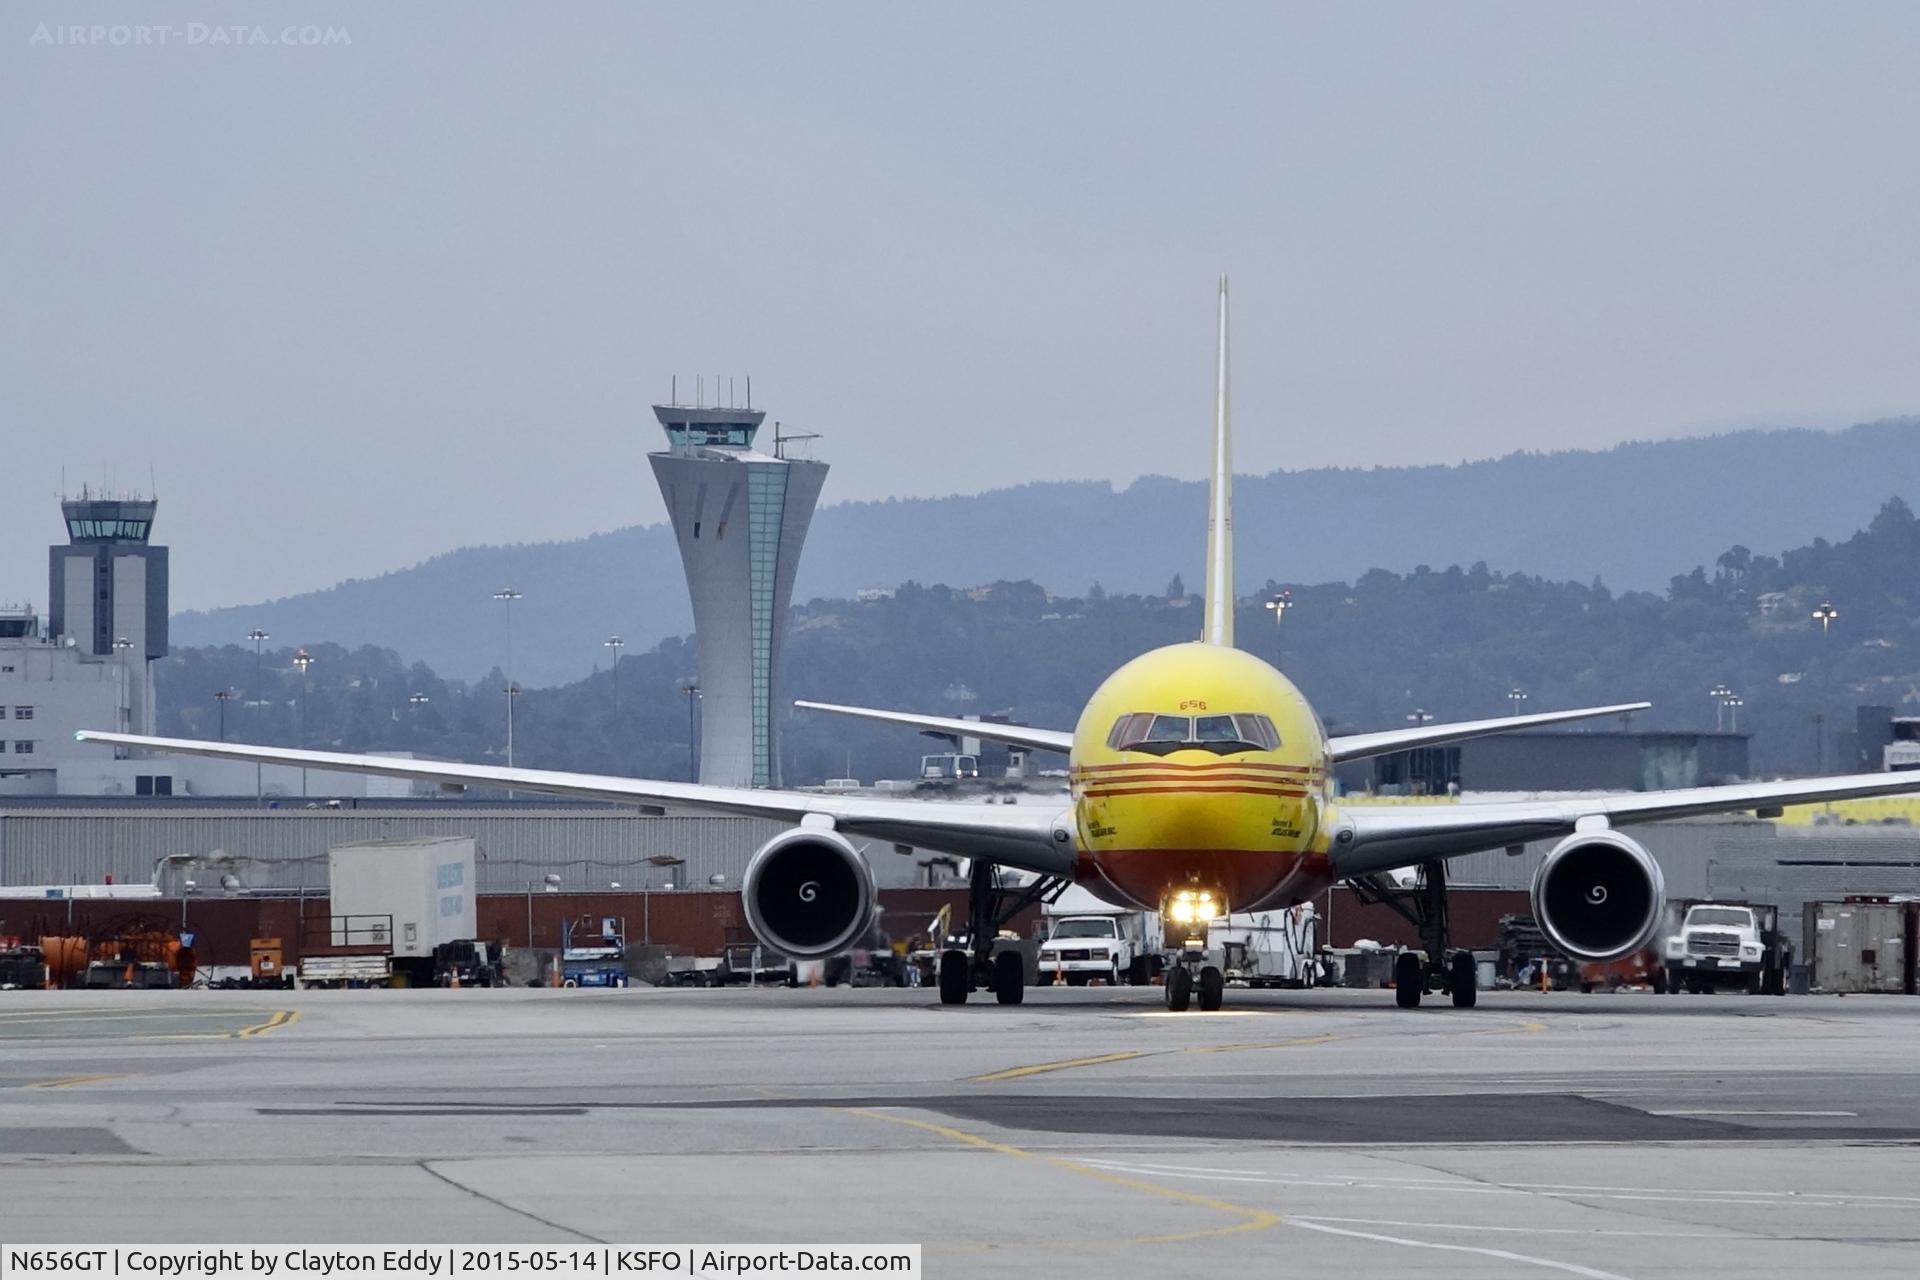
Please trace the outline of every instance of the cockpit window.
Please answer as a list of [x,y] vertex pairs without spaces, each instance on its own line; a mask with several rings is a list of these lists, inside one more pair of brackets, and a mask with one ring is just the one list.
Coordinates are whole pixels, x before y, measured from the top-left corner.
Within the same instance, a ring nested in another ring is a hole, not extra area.
[[1192,718],[1152,713],[1134,713],[1118,718],[1108,738],[1109,747],[1118,751],[1139,751],[1163,756],[1177,750],[1201,749],[1224,755],[1247,751],[1279,749],[1280,738],[1269,716],[1247,713],[1205,715]]
[[1201,743],[1230,742],[1240,740],[1241,736],[1234,723],[1234,717],[1223,715],[1196,717],[1193,736],[1194,740]]

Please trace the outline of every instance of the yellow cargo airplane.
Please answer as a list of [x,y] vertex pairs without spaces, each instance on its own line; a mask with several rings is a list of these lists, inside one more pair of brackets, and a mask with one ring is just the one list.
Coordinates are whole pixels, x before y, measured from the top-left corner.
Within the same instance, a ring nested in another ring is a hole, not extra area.
[[[1658,863],[1620,828],[1657,819],[1747,810],[1769,815],[1790,804],[1920,791],[1920,773],[1872,774],[1570,799],[1369,808],[1338,805],[1331,770],[1340,762],[1502,732],[1645,709],[1647,702],[1331,737],[1299,690],[1275,667],[1234,647],[1227,281],[1221,278],[1204,622],[1200,640],[1149,651],[1119,668],[1094,692],[1072,733],[802,701],[800,707],[891,722],[936,734],[977,737],[1069,756],[1072,804],[1066,810],[728,787],[82,731],[79,739],[132,748],[635,803],[650,812],[693,810],[767,817],[794,824],[755,853],[742,880],[743,909],[765,945],[799,960],[833,956],[853,946],[873,921],[876,886],[858,839],[947,852],[970,859],[969,950],[947,949],[938,964],[941,1001],[961,1004],[977,986],[1014,1005],[1024,996],[1022,957],[992,946],[1001,925],[1074,880],[1115,903],[1162,911],[1173,946],[1164,987],[1169,1008],[1219,1009],[1225,982],[1203,947],[1207,921],[1224,914],[1290,906],[1343,881],[1400,911],[1420,928],[1426,952],[1403,953],[1395,970],[1397,1002],[1411,1008],[1432,985],[1466,1008],[1477,996],[1471,954],[1449,950],[1445,924],[1445,859],[1558,837],[1534,878],[1531,903],[1542,931],[1569,956],[1596,961],[1628,956],[1648,943],[1662,919],[1665,887]],[[1418,890],[1400,891],[1385,873],[1417,865],[1423,872]]]

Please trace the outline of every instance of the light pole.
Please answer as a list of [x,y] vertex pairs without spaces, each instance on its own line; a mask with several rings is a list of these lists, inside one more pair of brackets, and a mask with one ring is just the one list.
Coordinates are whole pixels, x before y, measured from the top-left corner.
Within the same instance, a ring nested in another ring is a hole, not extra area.
[[1418,725],[1422,725],[1435,719],[1434,715],[1423,708],[1416,708],[1405,716],[1408,722]]
[[514,764],[514,710],[513,705],[517,691],[514,686],[512,668],[513,663],[511,619],[513,602],[524,597],[521,593],[511,588],[504,588],[493,593],[493,599],[505,602],[505,623],[506,661],[505,676],[507,689],[506,756],[508,768],[512,768]]
[[[1821,698],[1823,702],[1831,696],[1833,683],[1831,655],[1827,652],[1826,639],[1829,633],[1831,623],[1840,616],[1831,601],[1827,599],[1811,612],[1811,617],[1821,623],[1823,636],[1820,659],[1822,669]],[[1825,773],[1825,759],[1824,713],[1816,713],[1814,720],[1816,739],[1816,773]]]
[[[268,632],[260,628],[256,627],[249,631],[247,638],[253,642],[256,650],[256,678],[252,693],[252,701],[255,706],[264,705],[262,670],[262,645],[264,641],[271,638]],[[263,806],[263,766],[256,762],[256,807]]]
[[[293,661],[302,678],[302,687],[297,726],[297,744],[304,750],[307,744],[307,716],[310,686],[308,672],[315,659],[302,647],[297,649]],[[301,792],[303,799],[308,793],[308,782],[307,769],[303,766],[301,772]]]
[[1709,696],[1715,700],[1716,708],[1716,732],[1724,731],[1724,711],[1727,699],[1733,697],[1733,692],[1730,687],[1722,683],[1709,690]]
[[692,680],[687,680],[680,686],[687,700],[689,733],[689,780],[698,782],[698,765],[696,747],[696,705],[701,695],[699,684]]
[[1286,613],[1293,605],[1290,589],[1284,589],[1264,603],[1264,607],[1273,612],[1276,622],[1276,668],[1283,664],[1284,657],[1284,648],[1280,629]]
[[618,674],[621,648],[626,644],[620,635],[613,635],[601,643],[612,652],[612,691],[613,713],[617,720],[619,713]]
[[1512,707],[1511,714],[1517,718],[1521,713],[1521,706],[1528,697],[1528,693],[1516,685],[1508,692],[1507,697]]
[[229,690],[220,689],[213,695],[218,702],[219,718],[219,726],[218,741],[225,742],[226,703],[235,695]]
[[1730,695],[1725,702],[1730,714],[1730,732],[1738,734],[1738,709],[1744,705],[1744,700],[1736,695]]
[[132,731],[132,691],[130,673],[126,658],[127,653],[133,646],[133,642],[125,636],[115,638],[112,642],[120,670],[121,702],[124,710],[123,731]]

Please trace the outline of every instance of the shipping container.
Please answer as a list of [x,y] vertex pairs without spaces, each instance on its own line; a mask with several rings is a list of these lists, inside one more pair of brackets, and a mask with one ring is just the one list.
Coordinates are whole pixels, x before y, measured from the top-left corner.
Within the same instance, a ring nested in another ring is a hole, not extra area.
[[1812,966],[1811,981],[1818,990],[1848,993],[1898,993],[1912,991],[1908,922],[1911,916],[1906,903],[1878,899],[1808,903],[1803,914],[1805,953]]
[[352,945],[355,937],[385,919],[393,958],[428,959],[442,943],[476,937],[475,843],[471,836],[380,840],[337,846],[329,851],[329,894],[336,946]]

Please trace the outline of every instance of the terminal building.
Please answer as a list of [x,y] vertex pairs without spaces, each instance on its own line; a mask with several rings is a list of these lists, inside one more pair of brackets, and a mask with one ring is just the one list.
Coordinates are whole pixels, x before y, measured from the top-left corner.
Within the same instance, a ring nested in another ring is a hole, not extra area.
[[669,448],[649,455],[681,555],[691,597],[700,672],[701,734],[698,781],[716,786],[780,786],[780,675],[788,609],[803,542],[828,470],[826,463],[788,458],[777,428],[772,453],[754,447],[766,414],[753,409],[670,405],[653,406]]

